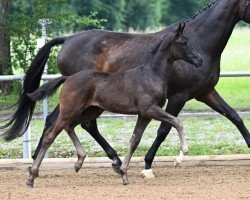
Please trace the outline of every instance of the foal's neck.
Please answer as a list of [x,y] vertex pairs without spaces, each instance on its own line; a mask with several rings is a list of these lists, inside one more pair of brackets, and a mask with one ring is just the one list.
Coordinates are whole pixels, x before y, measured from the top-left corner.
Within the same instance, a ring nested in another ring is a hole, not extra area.
[[150,63],[145,66],[144,69],[145,72],[149,72],[152,76],[156,77],[161,80],[159,81],[167,82],[168,76],[170,73],[173,65],[174,59],[173,60],[170,50],[169,52],[169,48],[166,50],[162,50],[160,47],[159,49],[155,55],[153,55],[152,54],[153,58],[150,62]]

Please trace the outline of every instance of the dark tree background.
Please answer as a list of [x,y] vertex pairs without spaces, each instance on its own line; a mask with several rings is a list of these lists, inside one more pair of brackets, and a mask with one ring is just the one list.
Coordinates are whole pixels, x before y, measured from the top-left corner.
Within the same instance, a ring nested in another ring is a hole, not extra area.
[[7,0],[1,0],[0,3],[0,75],[3,75],[4,73],[9,74],[13,73],[12,72],[11,68],[10,49],[10,40],[9,27],[5,24],[5,20],[7,17],[9,9],[9,1]]
[[[40,0],[0,0],[0,75],[7,74],[12,74],[13,70],[22,73],[26,71],[31,61],[36,53],[36,39],[41,36],[40,25],[36,22],[42,18],[51,18],[53,22],[48,28],[48,33],[49,39],[58,35],[68,35],[85,29],[100,28],[118,31],[128,31],[130,30],[141,31],[158,29],[171,24],[182,19],[188,18],[212,0],[121,0]],[[56,61],[56,48],[54,48],[49,63],[49,71],[53,73],[57,72]],[[1,84],[0,89],[3,92],[9,89]]]

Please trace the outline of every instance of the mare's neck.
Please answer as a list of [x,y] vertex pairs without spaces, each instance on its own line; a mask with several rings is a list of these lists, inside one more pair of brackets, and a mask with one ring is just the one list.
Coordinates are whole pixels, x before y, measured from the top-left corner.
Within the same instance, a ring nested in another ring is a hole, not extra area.
[[190,28],[194,31],[190,31],[190,34],[196,35],[196,40],[199,39],[199,44],[201,48],[204,52],[208,52],[211,55],[220,55],[224,49],[231,35],[236,23],[240,21],[240,15],[239,17],[240,9],[239,0],[218,0],[215,4],[205,10],[189,22],[187,28]]

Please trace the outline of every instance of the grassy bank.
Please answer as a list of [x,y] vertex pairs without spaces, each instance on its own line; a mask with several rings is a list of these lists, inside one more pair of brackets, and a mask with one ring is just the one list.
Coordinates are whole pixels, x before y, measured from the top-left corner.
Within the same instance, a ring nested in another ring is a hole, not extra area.
[[[181,119],[190,149],[189,155],[227,154],[250,153],[250,149],[248,149],[241,135],[234,125],[228,120],[220,116],[189,117],[183,116]],[[112,119],[102,118],[98,120],[99,130],[107,140],[117,151],[119,155],[123,156],[126,154],[132,132],[135,125],[136,118],[116,119]],[[75,149],[66,133],[62,133],[56,140],[49,151],[50,157],[75,157]],[[88,156],[105,156],[105,154],[99,145],[91,137],[91,136],[79,127],[77,127],[76,132],[84,148],[86,149]],[[146,130],[139,146],[134,155],[137,156],[144,156],[150,147],[154,140],[160,123],[156,121],[152,121]],[[8,143],[0,140],[0,158],[18,158],[22,157],[21,151],[22,149],[22,139],[18,139]],[[179,140],[175,130],[171,130],[171,132],[166,140],[161,146],[157,154],[158,156],[177,155],[179,147]],[[42,132],[43,128],[42,120],[33,120],[31,125],[32,141],[32,149],[34,149]],[[250,115],[242,115],[243,119],[247,128],[250,129]]]

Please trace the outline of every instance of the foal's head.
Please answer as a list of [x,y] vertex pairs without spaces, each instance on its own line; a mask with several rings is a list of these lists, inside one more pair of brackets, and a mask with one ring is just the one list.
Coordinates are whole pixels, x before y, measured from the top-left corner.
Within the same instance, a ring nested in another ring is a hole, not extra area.
[[163,37],[162,42],[159,49],[162,53],[164,52],[168,52],[168,59],[172,61],[173,62],[177,60],[183,60],[199,68],[202,64],[202,59],[200,55],[196,52],[189,46],[188,45],[188,40],[183,34],[184,29],[185,27],[185,23],[180,23],[180,24],[177,30]]

